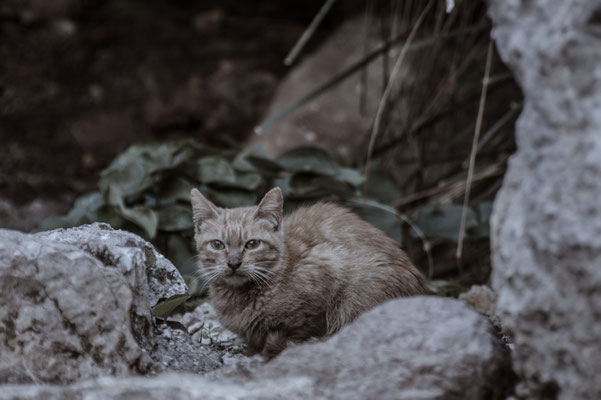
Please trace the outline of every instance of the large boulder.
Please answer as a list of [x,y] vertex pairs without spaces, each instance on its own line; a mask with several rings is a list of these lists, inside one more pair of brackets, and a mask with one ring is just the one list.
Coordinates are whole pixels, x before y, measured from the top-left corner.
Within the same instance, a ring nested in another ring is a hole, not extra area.
[[158,324],[151,314],[151,308],[161,300],[177,294],[186,294],[187,288],[175,267],[144,240],[130,233],[114,230],[107,224],[95,224],[77,228],[30,234],[0,229],[0,383],[47,382],[63,383],[104,375],[123,375],[161,371],[167,369],[200,372],[216,368],[220,365],[218,357],[199,344],[193,342],[187,333]]
[[317,389],[313,381],[308,378],[286,378],[274,380],[255,382],[213,382],[199,376],[190,374],[176,374],[172,373],[151,377],[104,377],[76,383],[65,386],[53,385],[5,385],[0,392],[0,400],[55,400],[72,399],[103,400],[107,399],[120,400],[140,399],[149,400],[188,400],[193,399],[216,400],[325,400],[330,398]]
[[[380,64],[373,63],[365,68],[367,82],[365,94],[367,97],[365,113],[360,113],[361,89],[361,74],[355,74],[329,90],[276,124],[262,131],[256,132],[247,140],[250,145],[263,145],[269,154],[278,155],[288,150],[301,146],[317,146],[335,150],[351,159],[364,156],[364,145],[377,108],[382,82],[382,68]],[[355,17],[349,19],[331,34],[318,49],[293,68],[280,84],[265,116],[272,116],[296,101],[307,93],[328,80],[341,70],[363,57],[365,39],[372,45],[375,41],[366,30],[366,23],[362,17]]]
[[511,392],[513,379],[508,350],[493,330],[488,319],[467,307],[460,301],[435,297],[416,297],[390,301],[364,314],[333,337],[323,342],[301,345],[289,348],[264,366],[248,373],[259,379],[275,379],[291,375],[311,377],[315,382],[316,387],[335,399],[485,399],[502,398]]
[[513,335],[515,343],[514,367],[523,381],[516,393],[522,398],[601,399],[601,356],[601,217],[601,49],[601,0],[553,0],[543,1],[515,0],[509,1],[489,0],[489,14],[494,24],[493,36],[501,56],[512,68],[524,92],[524,108],[516,127],[517,151],[510,161],[503,186],[495,202],[492,219],[493,269],[492,283],[497,295],[497,308],[504,326]]

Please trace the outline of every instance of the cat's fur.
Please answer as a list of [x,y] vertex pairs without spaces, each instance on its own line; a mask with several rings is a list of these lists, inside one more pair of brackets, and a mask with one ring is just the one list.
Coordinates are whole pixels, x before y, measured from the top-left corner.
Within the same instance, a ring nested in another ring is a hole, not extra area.
[[[200,272],[208,282],[210,298],[224,326],[246,340],[251,353],[260,353],[268,359],[276,355],[286,347],[288,343],[331,335],[365,311],[391,298],[425,293],[425,280],[398,245],[381,231],[344,208],[333,204],[319,203],[309,207],[301,208],[284,218],[282,214],[283,198],[279,187],[268,192],[257,207],[226,209],[216,207],[197,190],[192,190],[191,197]],[[259,240],[261,244],[255,249],[244,248],[248,240]],[[214,240],[220,241],[225,248],[217,250],[215,246]],[[228,265],[228,259],[232,266],[241,265],[234,271]]]

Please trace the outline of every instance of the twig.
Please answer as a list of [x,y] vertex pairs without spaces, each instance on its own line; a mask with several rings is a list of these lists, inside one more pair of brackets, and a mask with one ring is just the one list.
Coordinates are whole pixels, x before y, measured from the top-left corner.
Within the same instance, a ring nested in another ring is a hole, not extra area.
[[475,162],[479,138],[481,130],[485,103],[490,74],[490,70],[493,50],[493,44],[492,39],[489,39],[489,43],[484,78],[482,84],[482,88],[474,136],[472,145],[464,198],[457,246],[456,257],[460,272],[461,274],[462,268],[461,260],[462,256],[468,205],[473,176]]
[[284,63],[286,66],[290,66],[294,61],[305,45],[314,33],[319,25],[332,7],[336,0],[327,0],[307,28],[303,33],[293,48],[285,58]]
[[[261,133],[270,126],[278,122],[288,115],[337,85],[363,68],[385,52],[389,50],[404,39],[407,33],[401,33],[392,40],[380,46],[361,59],[352,64],[343,70],[331,76],[328,80],[307,93],[303,96],[274,114],[270,116],[254,128],[255,133]],[[416,41],[413,45],[409,46],[407,51],[415,51],[436,43],[437,40],[448,39],[477,32],[489,27],[484,24],[462,29],[435,37],[431,37]]]
[[387,83],[386,88],[380,100],[373,126],[367,152],[367,157],[365,167],[365,173],[366,179],[365,184],[366,188],[368,184],[368,173],[372,154],[378,132],[380,128],[382,117],[386,103],[389,97],[394,84],[400,71],[400,67],[404,60],[411,44],[427,13],[433,4],[433,0],[429,0],[426,6],[422,11],[412,29],[394,65],[390,78]]
[[[466,182],[451,182],[444,185],[431,188],[406,196],[402,198],[394,204],[394,207],[403,207],[413,202],[441,194],[448,193],[447,197],[452,196],[456,193],[460,193],[465,191]],[[492,165],[484,170],[473,175],[472,179],[472,183],[478,182],[490,178],[504,174],[504,169],[499,165]]]

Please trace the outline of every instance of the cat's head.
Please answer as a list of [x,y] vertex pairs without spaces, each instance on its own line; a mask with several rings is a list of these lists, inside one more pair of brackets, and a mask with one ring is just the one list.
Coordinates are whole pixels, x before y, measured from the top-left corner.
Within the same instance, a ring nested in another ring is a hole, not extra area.
[[283,197],[280,188],[274,188],[267,193],[258,206],[250,207],[227,209],[217,207],[207,199],[196,189],[192,189],[191,194],[196,247],[198,251],[198,263],[199,271],[208,284],[215,282],[233,287],[239,287],[251,284],[267,287],[273,281],[275,273],[280,264],[283,247],[283,236],[282,219]]

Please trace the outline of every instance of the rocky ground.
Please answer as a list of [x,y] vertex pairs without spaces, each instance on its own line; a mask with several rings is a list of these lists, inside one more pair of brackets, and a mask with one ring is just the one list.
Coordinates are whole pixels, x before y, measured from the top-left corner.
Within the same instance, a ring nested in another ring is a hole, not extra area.
[[0,229],[0,337],[0,399],[95,398],[128,398],[134,394],[146,398],[295,398],[326,399],[407,398],[484,399],[497,398],[511,391],[513,380],[508,349],[487,317],[470,309],[462,301],[433,297],[422,297],[394,300],[375,308],[328,340],[291,347],[267,364],[258,356],[248,358],[243,354],[244,344],[231,333],[223,329],[209,303],[201,304],[192,312],[163,319],[152,315],[156,306],[186,293],[187,289],[176,269],[147,242],[130,233],[114,230],[104,223],[76,228],[29,234]]

